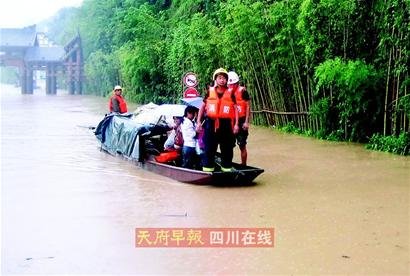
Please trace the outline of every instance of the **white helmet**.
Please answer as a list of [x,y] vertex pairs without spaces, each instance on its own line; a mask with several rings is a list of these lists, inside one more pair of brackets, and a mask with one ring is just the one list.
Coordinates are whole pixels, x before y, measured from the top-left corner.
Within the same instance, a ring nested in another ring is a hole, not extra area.
[[228,80],[227,84],[234,84],[239,82],[239,77],[237,73],[233,71],[230,71],[228,74]]

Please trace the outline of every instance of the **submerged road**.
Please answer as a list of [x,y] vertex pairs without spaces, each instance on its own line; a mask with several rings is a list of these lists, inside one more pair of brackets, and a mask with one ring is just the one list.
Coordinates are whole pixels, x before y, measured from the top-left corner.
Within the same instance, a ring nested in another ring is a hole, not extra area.
[[[258,177],[256,186],[223,188],[184,184],[143,170],[120,158],[113,157],[101,152],[92,132],[88,127],[96,125],[106,111],[106,99],[89,96],[70,96],[61,91],[55,96],[46,96],[44,91],[36,90],[34,95],[21,95],[18,88],[1,85],[1,252],[2,274],[190,274],[247,274],[362,274],[409,275],[409,252],[410,220],[410,158],[365,150],[362,145],[322,141],[275,132],[266,128],[252,127],[249,142],[249,164],[264,168],[266,172]],[[275,227],[275,247],[269,248],[135,248],[135,234],[136,228],[196,227]],[[235,159],[239,159],[239,152],[236,148]]]

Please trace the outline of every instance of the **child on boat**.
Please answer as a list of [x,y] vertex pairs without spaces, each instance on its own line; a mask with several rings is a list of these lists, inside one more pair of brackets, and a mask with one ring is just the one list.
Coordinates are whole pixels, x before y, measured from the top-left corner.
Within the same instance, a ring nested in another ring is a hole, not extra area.
[[170,151],[175,150],[180,151],[184,143],[182,134],[181,130],[181,126],[183,119],[183,117],[175,116],[173,117],[174,123],[173,127],[172,125],[172,130],[164,144],[164,148],[166,151]]
[[198,108],[191,106],[187,106],[184,113],[184,119],[181,125],[181,129],[184,143],[183,142],[182,155],[182,167],[187,168],[194,169],[196,165],[197,161],[196,147],[197,141],[197,136],[195,122],[195,118],[197,114]]

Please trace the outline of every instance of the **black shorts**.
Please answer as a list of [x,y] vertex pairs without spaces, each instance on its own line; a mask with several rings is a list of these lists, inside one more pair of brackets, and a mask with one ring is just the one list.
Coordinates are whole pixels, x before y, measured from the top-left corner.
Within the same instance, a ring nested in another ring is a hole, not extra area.
[[244,130],[243,127],[244,121],[245,123],[245,118],[239,118],[239,131],[235,136],[237,145],[241,148],[245,146],[247,144],[247,140],[248,136],[249,135],[248,130]]

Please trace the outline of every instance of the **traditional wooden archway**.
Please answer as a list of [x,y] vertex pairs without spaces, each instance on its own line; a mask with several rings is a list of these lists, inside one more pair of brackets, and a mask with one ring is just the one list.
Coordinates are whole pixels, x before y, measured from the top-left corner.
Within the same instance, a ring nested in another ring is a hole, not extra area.
[[79,33],[76,37],[75,37],[64,47],[65,51],[64,62],[65,60],[65,67],[67,78],[67,88],[70,94],[82,94],[83,67],[83,58],[81,40]]
[[42,43],[40,35],[36,30],[36,25],[18,29],[1,28],[0,31],[1,38],[0,43],[0,65],[18,67],[19,71],[21,90],[22,94],[33,94],[33,70],[46,70],[46,94],[56,94],[57,90],[57,74],[61,73],[66,75],[67,88],[70,94],[82,94],[83,70],[83,59],[80,34],[77,34],[65,47],[59,46],[52,46]]

